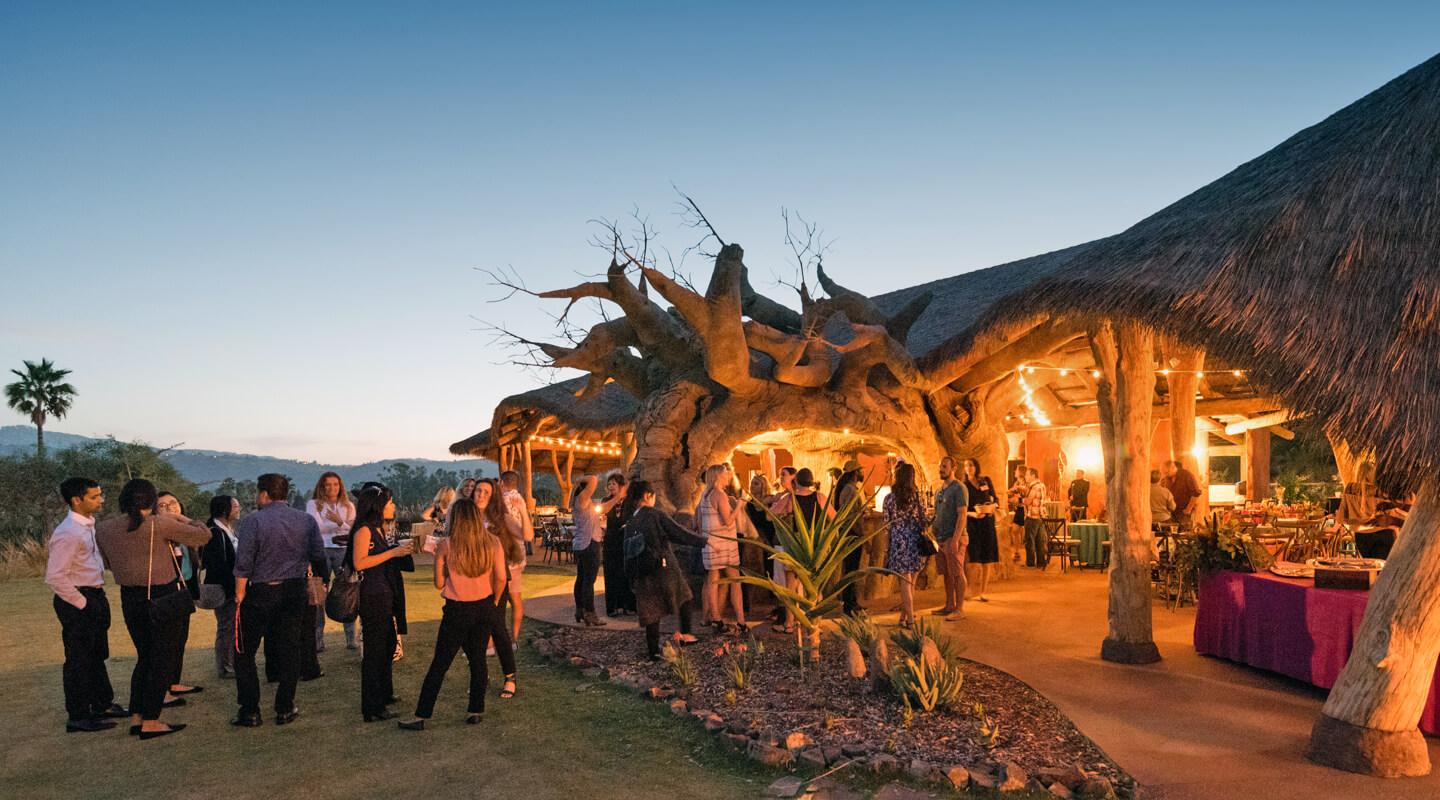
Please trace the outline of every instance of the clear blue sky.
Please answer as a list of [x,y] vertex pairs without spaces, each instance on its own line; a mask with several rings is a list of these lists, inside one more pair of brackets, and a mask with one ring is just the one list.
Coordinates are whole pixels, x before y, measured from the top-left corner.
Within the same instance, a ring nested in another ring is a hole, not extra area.
[[1440,3],[980,3],[960,4],[733,3],[275,4],[8,2],[0,10],[0,368],[46,356],[73,370],[80,399],[59,430],[323,460],[444,455],[447,444],[484,428],[499,397],[537,385],[538,375],[504,364],[476,318],[542,337],[552,307],[524,297],[502,305],[477,268],[514,266],[535,289],[564,285],[605,266],[586,220],[644,210],[676,251],[694,237],[675,220],[672,182],[696,197],[727,239],[744,244],[759,286],[790,302],[770,276],[788,275],[779,211],[785,205],[820,223],[835,244],[826,264],[854,288],[877,293],[1115,233],[1434,54]]

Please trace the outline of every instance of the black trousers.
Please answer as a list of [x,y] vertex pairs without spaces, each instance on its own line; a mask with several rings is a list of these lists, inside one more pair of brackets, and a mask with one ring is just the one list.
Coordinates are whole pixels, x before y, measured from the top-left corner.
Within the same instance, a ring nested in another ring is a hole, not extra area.
[[[647,654],[652,657],[660,656],[659,627],[659,621],[645,626],[645,631],[647,650]],[[679,632],[686,634],[691,632],[693,608],[693,601],[686,601],[680,608],[678,613],[679,623]]]
[[[859,602],[859,582],[852,582],[842,592],[843,614],[853,614],[863,610]],[[860,568],[863,554],[863,547],[857,547],[843,559],[843,568],[846,573],[854,572]]]
[[52,599],[55,611],[60,622],[65,659],[62,671],[62,677],[67,715],[73,721],[87,719],[108,709],[114,699],[114,692],[108,676],[105,662],[108,657],[108,632],[111,621],[110,607],[102,587],[79,587],[87,602],[85,609],[79,609],[57,596]]
[[575,606],[577,615],[594,614],[594,585],[597,578],[601,560],[602,543],[593,541],[585,549],[574,552],[577,568],[577,575],[574,587]]
[[[320,607],[308,604],[308,592],[307,601],[301,616],[302,638],[298,646],[299,664],[299,676],[304,679],[314,679],[322,673],[318,658],[318,647],[316,638],[313,633],[320,615]],[[281,657],[276,649],[275,639],[268,638],[264,641],[263,650],[266,659],[265,672],[267,682],[278,682]],[[307,636],[306,632],[313,634]]]
[[602,544],[606,614],[612,616],[620,611],[634,612],[636,608],[636,601],[625,571],[623,535],[618,531],[608,535]]
[[[361,668],[361,710],[364,715],[379,715],[385,711],[387,701],[393,694],[393,659],[397,641],[394,599],[390,587],[377,578],[369,578],[362,584],[359,611],[363,638]],[[364,585],[372,583],[379,585],[367,593]]]
[[276,714],[286,714],[294,709],[294,700],[299,673],[301,641],[301,621],[307,602],[305,578],[295,578],[273,583],[253,583],[249,585],[244,601],[239,608],[239,628],[240,642],[235,661],[238,702],[241,714],[260,713],[260,687],[255,656],[264,642],[273,646],[267,653],[267,667],[273,655],[278,667],[278,684],[274,707]]
[[[131,676],[129,708],[132,714],[139,713],[143,720],[158,720],[183,644],[181,620],[156,625],[150,618],[146,586],[121,586],[122,615],[137,653],[137,660]],[[151,596],[158,598],[180,590],[177,583],[172,583],[149,587]]]
[[[430,718],[445,676],[457,652],[463,650],[467,656],[470,674],[469,695],[467,709],[468,713],[482,713],[485,709],[485,696],[488,686],[487,642],[498,632],[506,627],[502,614],[492,597],[477,601],[465,602],[447,599],[444,606],[433,658],[423,683],[415,713],[418,718]],[[497,654],[507,675],[515,674],[514,649],[497,647]]]

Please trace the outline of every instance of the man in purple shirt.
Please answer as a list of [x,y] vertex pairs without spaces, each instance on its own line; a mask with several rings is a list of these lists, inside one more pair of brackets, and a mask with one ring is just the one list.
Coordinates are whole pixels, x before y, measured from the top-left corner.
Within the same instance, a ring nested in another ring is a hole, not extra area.
[[1163,469],[1165,476],[1161,483],[1173,496],[1175,507],[1172,519],[1184,530],[1190,530],[1193,526],[1193,516],[1202,490],[1196,477],[1176,460],[1165,461]]
[[289,481],[284,475],[266,474],[257,478],[257,503],[259,510],[242,519],[236,529],[235,600],[237,604],[237,652],[235,663],[239,712],[232,725],[257,728],[262,722],[259,707],[259,680],[254,659],[263,641],[270,640],[276,645],[269,650],[279,658],[279,679],[275,699],[275,723],[280,726],[294,721],[298,714],[293,702],[299,675],[303,612],[308,601],[306,586],[307,569],[314,569],[317,576],[328,577],[328,564],[318,526],[313,517],[288,505]]

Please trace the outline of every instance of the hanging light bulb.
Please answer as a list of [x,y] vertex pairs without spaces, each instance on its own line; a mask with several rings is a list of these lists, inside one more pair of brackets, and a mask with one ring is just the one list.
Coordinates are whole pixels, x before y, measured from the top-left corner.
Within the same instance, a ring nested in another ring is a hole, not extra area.
[[1094,368],[1091,372],[1092,378],[1100,378],[1101,374],[1100,370]]

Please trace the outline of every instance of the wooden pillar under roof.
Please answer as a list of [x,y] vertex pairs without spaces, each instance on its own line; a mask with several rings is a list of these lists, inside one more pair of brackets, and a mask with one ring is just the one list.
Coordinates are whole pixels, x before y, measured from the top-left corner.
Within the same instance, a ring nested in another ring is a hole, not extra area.
[[1151,423],[1155,379],[1152,330],[1132,321],[1103,321],[1093,326],[1090,333],[1091,350],[1101,374],[1097,393],[1105,467],[1112,553],[1109,574],[1108,632],[1100,651],[1103,660],[1128,664],[1154,663],[1162,658],[1153,640],[1150,568],[1153,541],[1149,500],[1149,458],[1152,434]]
[[528,510],[533,512],[535,505],[533,493],[533,478],[531,445],[528,439],[522,444],[524,498]]
[[1244,431],[1244,454],[1242,458],[1242,478],[1246,483],[1246,499],[1252,501],[1262,501],[1272,496],[1270,485],[1271,477],[1271,432],[1267,429],[1251,429]]
[[1195,455],[1196,439],[1196,396],[1201,378],[1198,373],[1204,369],[1204,352],[1198,348],[1186,346],[1172,340],[1166,342],[1165,363],[1170,372],[1167,376],[1170,408],[1170,456],[1197,477],[1201,491],[1191,518],[1197,521],[1205,519],[1208,513],[1209,481],[1208,463],[1201,464]]

